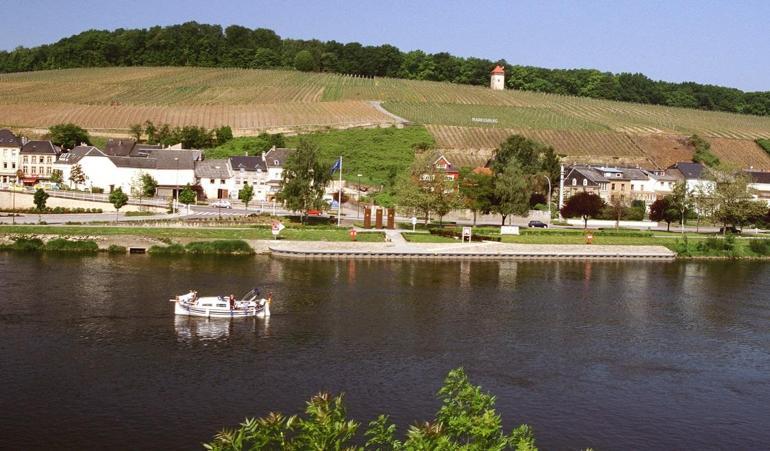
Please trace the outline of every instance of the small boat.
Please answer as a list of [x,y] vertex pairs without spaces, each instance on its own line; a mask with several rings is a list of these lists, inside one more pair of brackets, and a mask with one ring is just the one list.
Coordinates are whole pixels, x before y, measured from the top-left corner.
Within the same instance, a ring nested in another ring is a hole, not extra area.
[[272,294],[268,294],[268,298],[260,298],[259,290],[255,288],[247,293],[239,300],[232,296],[221,296],[199,297],[196,291],[191,291],[185,294],[177,296],[169,301],[175,303],[175,315],[195,316],[213,318],[270,317],[270,305],[272,301]]

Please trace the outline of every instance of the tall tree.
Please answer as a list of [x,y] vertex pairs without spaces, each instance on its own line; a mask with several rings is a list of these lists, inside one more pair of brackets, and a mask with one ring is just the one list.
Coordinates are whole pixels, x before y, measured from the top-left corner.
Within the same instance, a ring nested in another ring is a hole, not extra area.
[[605,205],[604,200],[599,196],[595,194],[587,192],[579,192],[568,199],[561,210],[562,216],[566,218],[581,217],[584,221],[584,228],[587,228],[587,222],[589,218],[594,218],[599,215]]
[[531,187],[520,166],[517,161],[510,161],[502,171],[496,174],[494,182],[494,194],[493,211],[502,216],[502,223],[504,226],[506,218],[510,215],[517,215],[524,216],[528,214],[529,210],[529,201],[531,194]]
[[679,218],[681,226],[682,233],[684,233],[684,226],[688,212],[692,209],[693,194],[691,190],[689,190],[685,181],[680,181],[675,184],[671,195],[669,195],[669,208],[676,210],[679,214]]
[[238,198],[244,203],[246,210],[249,204],[254,197],[254,191],[253,186],[248,184],[248,182],[244,182],[244,186],[238,193]]
[[188,215],[190,212],[190,204],[195,203],[197,199],[197,196],[195,192],[192,188],[189,183],[188,183],[179,194],[178,197],[179,202],[186,205]]
[[282,178],[281,187],[277,197],[289,210],[301,212],[303,224],[308,210],[324,208],[323,196],[327,183],[331,180],[330,165],[320,160],[320,150],[317,144],[302,138],[297,148],[285,161]]
[[79,185],[85,184],[86,177],[81,165],[77,163],[72,166],[70,170],[69,181],[75,184],[75,188],[77,189]]
[[650,220],[657,222],[663,221],[667,223],[667,231],[670,231],[670,224],[679,217],[680,213],[679,211],[672,207],[671,196],[667,196],[653,202],[650,206],[650,211],[649,216]]
[[33,197],[33,201],[35,205],[39,215],[39,222],[41,219],[41,214],[45,209],[47,200],[50,196],[42,188],[38,188],[35,192]]
[[82,144],[91,145],[90,136],[86,130],[72,123],[68,123],[64,124],[59,124],[49,127],[49,135],[53,144],[60,146],[66,149],[71,149],[78,145]]
[[473,212],[473,225],[476,226],[478,213],[486,214],[492,211],[494,196],[494,179],[491,173],[479,172],[475,172],[468,168],[462,168],[460,175],[460,179],[459,188],[464,206]]
[[121,187],[117,187],[110,193],[108,198],[109,202],[113,205],[116,211],[116,223],[118,219],[119,210],[128,203],[129,198],[128,195],[123,192]]
[[138,123],[136,124],[132,124],[129,128],[130,134],[135,138],[136,142],[140,142],[144,131],[142,126],[143,125]]

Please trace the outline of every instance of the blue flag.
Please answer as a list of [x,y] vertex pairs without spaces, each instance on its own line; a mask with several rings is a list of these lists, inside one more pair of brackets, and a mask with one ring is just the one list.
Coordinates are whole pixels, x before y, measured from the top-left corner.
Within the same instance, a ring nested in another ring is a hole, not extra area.
[[341,168],[341,158],[339,158],[334,164],[331,168],[330,173],[330,174],[334,174],[335,172]]

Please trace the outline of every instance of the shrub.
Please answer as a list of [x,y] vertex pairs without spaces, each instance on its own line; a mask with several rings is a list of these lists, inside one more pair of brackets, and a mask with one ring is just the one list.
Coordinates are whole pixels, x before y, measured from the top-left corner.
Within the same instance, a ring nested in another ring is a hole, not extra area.
[[244,240],[217,240],[214,241],[191,242],[186,247],[186,252],[193,254],[218,254],[241,255],[249,255],[254,253],[254,250]]
[[90,240],[76,241],[59,238],[48,241],[45,246],[45,251],[56,252],[66,252],[89,253],[94,253],[99,251],[98,246],[96,242]]
[[770,240],[764,239],[753,239],[749,241],[749,247],[751,251],[758,255],[767,256],[765,255],[770,255]]
[[107,252],[110,254],[123,254],[127,253],[127,248],[123,246],[119,245],[113,245],[115,244],[111,245],[107,248]]
[[17,237],[19,238],[12,238],[13,242],[12,244],[6,245],[2,248],[9,250],[24,252],[35,252],[43,250],[44,244],[42,240],[37,238]]
[[186,253],[185,247],[180,244],[175,243],[167,246],[158,246],[154,245],[149,248],[148,253],[154,255],[180,255]]

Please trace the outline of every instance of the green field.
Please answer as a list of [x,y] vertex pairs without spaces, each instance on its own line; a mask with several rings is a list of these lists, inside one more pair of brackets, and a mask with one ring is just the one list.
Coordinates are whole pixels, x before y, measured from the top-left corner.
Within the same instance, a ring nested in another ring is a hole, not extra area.
[[[296,148],[301,138],[310,140],[318,145],[321,151],[322,158],[330,162],[341,156],[343,157],[343,178],[353,182],[358,182],[357,174],[362,174],[361,184],[376,185],[387,184],[392,174],[399,173],[408,167],[414,159],[414,146],[418,144],[434,144],[434,139],[423,126],[411,126],[400,129],[387,128],[333,130],[302,135],[286,137],[286,146]],[[223,158],[236,155],[256,154],[256,143],[261,140],[256,137],[241,137],[233,140],[222,146],[206,151],[206,158]]]

